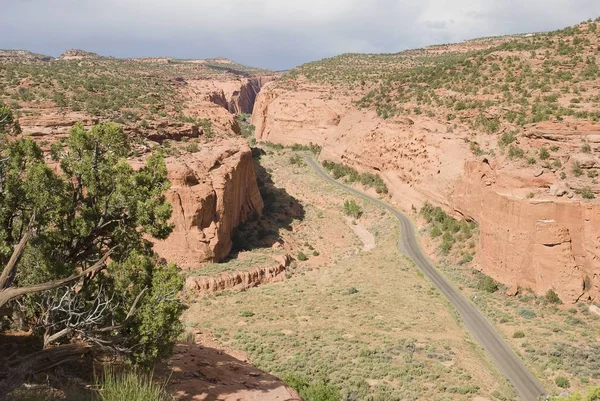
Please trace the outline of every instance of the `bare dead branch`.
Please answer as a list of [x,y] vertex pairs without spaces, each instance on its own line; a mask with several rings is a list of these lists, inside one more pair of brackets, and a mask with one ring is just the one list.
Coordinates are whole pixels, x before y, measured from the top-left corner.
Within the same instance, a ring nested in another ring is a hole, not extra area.
[[108,251],[105,255],[92,266],[77,274],[71,276],[67,278],[21,288],[15,288],[13,287],[0,290],[0,308],[4,306],[9,301],[14,298],[33,293],[41,292],[61,287],[70,284],[75,281],[90,274],[98,272],[106,267],[106,261],[112,251]]

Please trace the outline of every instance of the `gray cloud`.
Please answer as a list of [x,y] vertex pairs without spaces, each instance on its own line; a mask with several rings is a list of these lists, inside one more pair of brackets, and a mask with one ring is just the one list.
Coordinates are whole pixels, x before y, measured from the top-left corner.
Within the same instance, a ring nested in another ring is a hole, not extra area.
[[4,11],[0,16],[0,48],[21,48],[56,56],[68,48],[80,48],[116,57],[170,56],[186,58],[228,57],[247,64],[278,69],[290,68],[301,63],[346,52],[391,52],[438,43],[454,42],[475,37],[556,29],[600,16],[600,2],[594,0],[283,0],[0,0],[0,5]]

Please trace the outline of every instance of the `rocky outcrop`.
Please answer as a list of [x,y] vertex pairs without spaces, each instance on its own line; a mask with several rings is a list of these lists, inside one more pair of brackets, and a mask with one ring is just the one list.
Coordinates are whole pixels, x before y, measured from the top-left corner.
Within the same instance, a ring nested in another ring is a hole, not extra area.
[[191,291],[199,293],[211,293],[239,287],[244,289],[257,286],[261,284],[283,280],[285,277],[285,272],[291,261],[291,257],[287,256],[280,257],[277,264],[266,267],[262,267],[240,272],[226,273],[216,277],[204,276],[191,276],[186,279],[185,288]]
[[[503,283],[528,288],[541,295],[552,287],[566,303],[583,299],[600,299],[600,205],[594,201],[586,201],[576,194],[587,184],[573,176],[568,183],[559,180],[550,167],[516,165],[502,156],[495,137],[453,127],[451,123],[426,116],[399,116],[382,121],[373,110],[359,110],[353,102],[358,99],[335,92],[335,88],[311,83],[300,77],[291,85],[268,83],[258,96],[252,118],[257,140],[276,142],[287,145],[315,143],[323,146],[320,158],[344,163],[359,170],[380,174],[386,181],[394,202],[406,210],[414,206],[418,208],[426,201],[436,204],[457,217],[463,216],[477,221],[481,233],[476,262],[479,269]],[[518,145],[536,152],[550,140],[560,141],[562,149],[551,156],[569,168],[577,162],[583,169],[593,169],[600,165],[595,157],[580,152],[582,139],[594,146],[598,125],[566,127],[564,123],[542,123],[528,126]],[[497,150],[494,157],[475,157],[469,147],[471,143],[480,143]]]
[[231,234],[238,225],[249,218],[262,212],[263,202],[258,189],[251,151],[246,142],[241,139],[229,139],[202,147],[199,152],[166,159],[171,186],[166,195],[173,208],[172,221],[174,225],[174,230],[167,240],[156,242],[154,248],[160,256],[170,261],[178,263],[181,267],[190,269],[199,267],[203,262],[218,262],[229,254],[232,245]]
[[23,50],[0,50],[0,62],[21,62],[25,63],[32,62],[44,62],[53,60],[53,57],[35,53],[29,51]]
[[75,60],[92,59],[96,59],[101,57],[97,54],[92,52],[85,51],[80,49],[69,49],[62,54],[59,58],[61,60]]
[[473,161],[466,163],[464,175],[457,183],[452,198],[452,204],[465,215],[479,222],[480,243],[477,261],[485,273],[506,284],[531,289],[539,294],[543,294],[553,288],[564,302],[575,302],[583,298],[600,299],[600,243],[600,206],[578,202],[563,202],[550,199],[530,200],[497,192],[495,187],[496,173],[490,165]]
[[278,79],[276,75],[263,76],[239,79],[230,81],[213,83],[214,87],[207,95],[207,100],[222,107],[233,114],[238,114],[242,113],[251,114],[253,111],[256,99],[261,90],[261,88],[269,82]]

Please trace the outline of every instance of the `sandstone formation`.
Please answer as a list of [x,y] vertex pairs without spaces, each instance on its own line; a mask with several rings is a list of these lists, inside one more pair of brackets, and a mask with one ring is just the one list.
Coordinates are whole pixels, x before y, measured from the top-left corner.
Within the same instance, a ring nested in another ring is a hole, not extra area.
[[59,57],[59,59],[64,60],[74,60],[93,59],[101,57],[97,54],[92,52],[85,51],[80,49],[70,49],[66,51]]
[[186,81],[192,91],[199,93],[204,93],[204,100],[208,101],[223,108],[232,114],[237,114],[244,113],[251,114],[258,94],[263,86],[272,80],[276,79],[276,75],[266,75],[257,77],[243,78],[226,81],[192,80]]
[[202,147],[199,152],[166,159],[171,186],[166,195],[173,208],[172,222],[175,228],[167,240],[156,242],[154,248],[160,256],[185,268],[196,268],[205,262],[214,262],[222,260],[231,250],[231,234],[239,224],[249,218],[262,212],[263,202],[258,189],[250,147],[241,139],[227,139],[214,144]]
[[291,257],[285,256],[280,258],[275,265],[265,267],[257,268],[251,270],[231,273],[225,273],[217,277],[199,276],[191,276],[186,279],[185,288],[191,291],[199,293],[210,293],[235,288],[235,287],[248,288],[271,282],[282,280],[285,278],[285,272],[291,261]]
[[[174,154],[166,160],[171,187],[166,195],[173,208],[174,231],[168,240],[156,243],[155,248],[160,256],[185,268],[197,268],[204,263],[220,261],[230,253],[232,231],[247,219],[262,212],[263,204],[257,185],[251,151],[245,139],[235,138],[240,128],[233,112],[251,112],[256,95],[268,77],[242,78],[235,74],[220,71],[214,77],[195,80],[185,76],[179,76],[174,63],[174,71],[166,70],[164,78],[173,89],[183,110],[177,114],[161,106],[153,113],[146,110],[145,116],[138,110],[119,110],[134,113],[139,117],[132,120],[120,119],[123,130],[135,140],[130,162],[134,167],[141,165],[150,151],[161,145]],[[23,101],[20,105],[20,123],[24,135],[30,135],[48,151],[50,144],[69,135],[71,128],[79,122],[88,127],[98,123],[112,120],[110,114],[93,116],[87,111],[75,111],[68,107],[59,107],[51,100],[43,99],[35,102]],[[93,57],[96,55],[74,50],[65,53],[61,59],[75,59]],[[32,90],[39,85],[34,79],[20,80],[20,87]],[[215,92],[223,95],[223,105],[215,96]],[[20,58],[27,56],[13,51]],[[113,62],[103,57],[101,62]],[[59,59],[56,63],[65,63]]]
[[[357,109],[354,98],[330,86],[315,84],[299,76],[291,86],[283,82],[267,84],[258,96],[252,118],[257,140],[276,142],[286,145],[316,143],[323,147],[320,159],[345,163],[359,170],[380,174],[386,181],[394,201],[407,211],[413,206],[418,208],[426,201],[439,205],[452,214],[475,220],[481,232],[476,262],[480,269],[502,283],[530,289],[541,295],[553,288],[565,302],[600,298],[600,205],[596,202],[584,201],[578,194],[584,186],[583,181],[574,177],[568,183],[557,179],[551,168],[530,166],[515,166],[501,153],[495,137],[459,129],[454,131],[449,122],[421,115],[401,116],[383,120],[374,111]],[[599,168],[597,157],[579,152],[583,139],[595,148],[600,137],[600,124],[577,125],[565,123],[539,123],[526,127],[524,135],[518,138],[519,147],[539,149],[549,140],[561,142],[561,150],[554,156],[565,166],[579,165],[585,172]],[[495,156],[474,156],[468,145],[474,142],[496,149]]]

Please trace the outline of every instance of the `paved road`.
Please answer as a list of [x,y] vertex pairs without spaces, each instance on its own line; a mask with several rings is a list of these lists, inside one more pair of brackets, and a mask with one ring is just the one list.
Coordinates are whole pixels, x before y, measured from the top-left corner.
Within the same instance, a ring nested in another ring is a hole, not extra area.
[[384,202],[336,181],[326,173],[318,163],[313,158],[305,158],[306,162],[313,168],[320,177],[338,187],[370,201],[392,213],[401,222],[401,233],[398,243],[399,250],[413,260],[414,262],[458,311],[466,327],[472,335],[486,351],[506,378],[510,381],[522,398],[527,401],[535,401],[541,398],[547,392],[528,370],[510,347],[505,342],[479,310],[439,273],[424,255],[419,246],[410,220],[401,212]]

